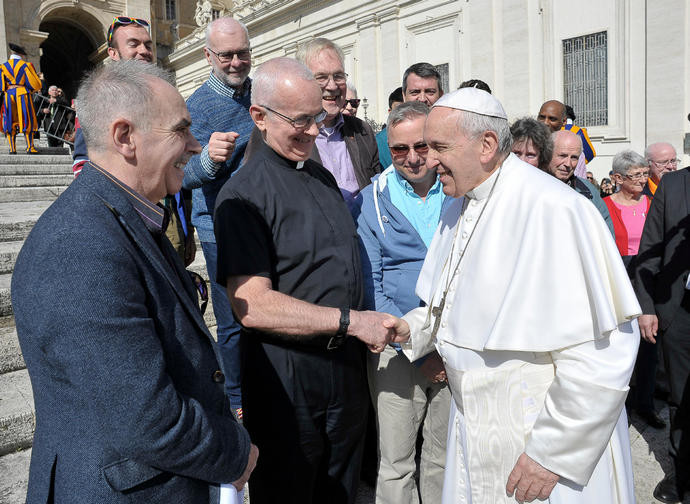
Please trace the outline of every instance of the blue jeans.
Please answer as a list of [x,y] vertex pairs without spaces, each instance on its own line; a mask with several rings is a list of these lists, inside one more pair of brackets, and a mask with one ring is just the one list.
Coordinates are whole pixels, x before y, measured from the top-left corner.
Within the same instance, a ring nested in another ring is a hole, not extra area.
[[219,352],[221,356],[223,371],[225,375],[225,391],[233,409],[242,408],[241,383],[240,325],[235,321],[225,287],[216,282],[217,264],[217,247],[215,242],[200,242],[203,252],[211,286],[212,305],[217,325],[217,335]]

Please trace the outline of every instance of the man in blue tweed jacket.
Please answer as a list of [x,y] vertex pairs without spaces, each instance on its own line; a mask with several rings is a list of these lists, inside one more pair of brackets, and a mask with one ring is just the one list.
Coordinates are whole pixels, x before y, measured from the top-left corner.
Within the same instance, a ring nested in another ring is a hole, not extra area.
[[127,60],[98,68],[81,86],[77,101],[90,161],[79,176],[37,222],[18,257],[12,281],[12,299],[19,340],[32,383],[36,410],[36,422],[27,499],[29,503],[111,504],[128,503],[218,503],[220,483],[242,487],[254,467],[258,453],[245,430],[233,418],[224,391],[213,339],[204,323],[192,281],[164,233],[170,215],[155,202],[180,190],[185,162],[201,147],[189,132],[190,118],[181,95],[167,81],[166,73],[152,65]]
[[239,326],[234,319],[225,289],[216,282],[217,247],[213,227],[213,212],[217,195],[221,188],[241,163],[249,136],[254,126],[249,114],[251,81],[247,78],[251,67],[251,53],[247,28],[231,17],[222,17],[210,23],[206,31],[205,56],[212,68],[209,79],[188,98],[187,104],[192,120],[192,133],[203,147],[200,155],[193,156],[185,167],[184,188],[193,190],[192,221],[200,240],[210,278],[214,312],[217,324],[217,338],[226,377],[225,388],[232,407],[241,419],[240,363],[239,348]]

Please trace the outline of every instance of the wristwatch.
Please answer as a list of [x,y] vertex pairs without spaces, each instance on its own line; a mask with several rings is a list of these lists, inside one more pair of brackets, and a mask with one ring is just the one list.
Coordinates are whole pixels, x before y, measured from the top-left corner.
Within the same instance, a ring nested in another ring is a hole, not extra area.
[[332,350],[340,347],[344,342],[347,336],[347,332],[350,322],[350,312],[349,308],[340,308],[341,314],[339,323],[339,327],[335,335],[330,338],[327,345],[327,350]]

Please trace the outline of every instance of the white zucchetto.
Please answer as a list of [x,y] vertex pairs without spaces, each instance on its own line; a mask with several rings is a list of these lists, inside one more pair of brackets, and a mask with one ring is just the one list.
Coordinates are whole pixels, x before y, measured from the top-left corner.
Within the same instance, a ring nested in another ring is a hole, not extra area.
[[470,87],[466,88],[462,88],[442,96],[432,107],[446,107],[470,112],[483,115],[501,118],[507,120],[507,116],[500,102],[491,94],[485,91],[475,88]]

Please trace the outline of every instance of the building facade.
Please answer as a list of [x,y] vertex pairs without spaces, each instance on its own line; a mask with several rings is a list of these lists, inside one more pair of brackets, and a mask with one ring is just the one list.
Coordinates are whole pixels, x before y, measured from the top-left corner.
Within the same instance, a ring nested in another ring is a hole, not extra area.
[[[386,119],[388,94],[401,84],[402,73],[410,64],[424,60],[438,67],[447,89],[453,90],[465,79],[476,78],[486,81],[504,105],[511,120],[537,113],[542,102],[555,98],[574,106],[577,125],[586,126],[599,156],[589,165],[598,179],[609,172],[612,155],[626,147],[642,152],[647,144],[657,141],[670,141],[680,154],[690,150],[690,43],[690,0],[582,0],[576,3],[553,0],[375,0],[367,2],[352,0],[237,0],[234,4],[229,0],[0,0],[0,43],[0,57],[10,41],[18,41],[28,49],[30,59],[46,73],[46,79],[53,75],[77,83],[76,75],[105,58],[105,33],[114,15],[122,14],[150,19],[159,62],[174,71],[180,91],[187,97],[208,77],[209,68],[203,56],[204,27],[208,20],[227,13],[246,24],[252,41],[254,66],[275,56],[293,56],[299,43],[314,37],[327,37],[340,44],[346,55],[346,69],[364,102],[358,114],[381,124]],[[67,90],[76,88],[57,82]],[[690,157],[681,155],[687,166]]]

